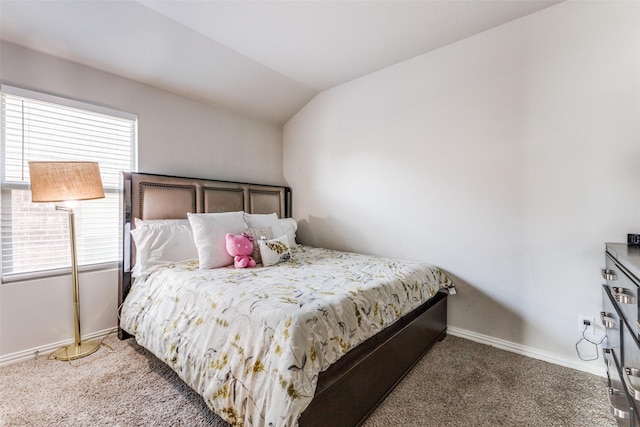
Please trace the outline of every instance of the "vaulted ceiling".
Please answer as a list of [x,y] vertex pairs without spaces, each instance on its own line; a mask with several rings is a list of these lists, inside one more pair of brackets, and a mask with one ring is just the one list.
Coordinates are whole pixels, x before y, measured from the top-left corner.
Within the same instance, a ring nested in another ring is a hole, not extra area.
[[105,0],[0,0],[0,37],[4,40],[155,86],[245,115],[276,124],[283,124],[319,92],[345,82],[428,52],[558,3],[545,0],[475,0],[465,1],[449,0],[321,1]]

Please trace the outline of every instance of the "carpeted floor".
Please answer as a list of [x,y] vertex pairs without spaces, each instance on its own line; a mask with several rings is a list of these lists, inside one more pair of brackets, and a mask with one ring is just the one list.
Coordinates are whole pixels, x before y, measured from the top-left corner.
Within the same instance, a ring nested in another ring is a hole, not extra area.
[[[363,425],[367,427],[398,426],[590,426],[616,426],[615,420],[609,414],[605,380],[600,377],[528,358],[449,335],[428,353]],[[69,363],[41,358],[0,368],[0,426],[227,426],[219,418],[211,413],[201,398],[192,391],[167,367],[132,340],[120,341],[112,336],[103,341],[106,346],[92,356]]]

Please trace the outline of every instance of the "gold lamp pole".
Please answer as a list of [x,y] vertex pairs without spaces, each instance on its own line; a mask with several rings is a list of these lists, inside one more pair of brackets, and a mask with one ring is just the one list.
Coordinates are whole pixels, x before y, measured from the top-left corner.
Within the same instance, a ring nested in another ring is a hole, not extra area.
[[[32,202],[58,202],[104,198],[104,193],[98,163],[94,162],[29,162]],[[53,353],[54,357],[59,360],[72,360],[86,356],[98,350],[101,342],[95,340],[82,342],[80,330],[80,317],[79,288],[74,211],[70,207],[56,206],[56,210],[67,212],[69,220],[69,233],[71,253],[71,270],[73,290],[75,342],[73,344],[62,347]]]

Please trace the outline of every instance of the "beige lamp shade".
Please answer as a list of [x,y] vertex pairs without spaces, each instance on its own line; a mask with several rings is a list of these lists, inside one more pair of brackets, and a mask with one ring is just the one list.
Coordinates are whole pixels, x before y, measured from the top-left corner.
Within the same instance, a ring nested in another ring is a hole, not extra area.
[[98,162],[83,162],[62,161],[58,162],[29,162],[32,202],[57,202],[75,200],[86,200],[104,198],[104,193]]

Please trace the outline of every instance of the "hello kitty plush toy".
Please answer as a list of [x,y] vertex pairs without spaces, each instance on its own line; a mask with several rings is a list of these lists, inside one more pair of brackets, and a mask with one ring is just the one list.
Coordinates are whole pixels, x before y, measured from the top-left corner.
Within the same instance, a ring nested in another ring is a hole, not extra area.
[[252,237],[244,233],[240,235],[236,235],[228,233],[226,235],[226,249],[229,254],[234,257],[234,268],[240,268],[255,267],[256,263],[254,259],[251,256],[254,250],[253,239]]

